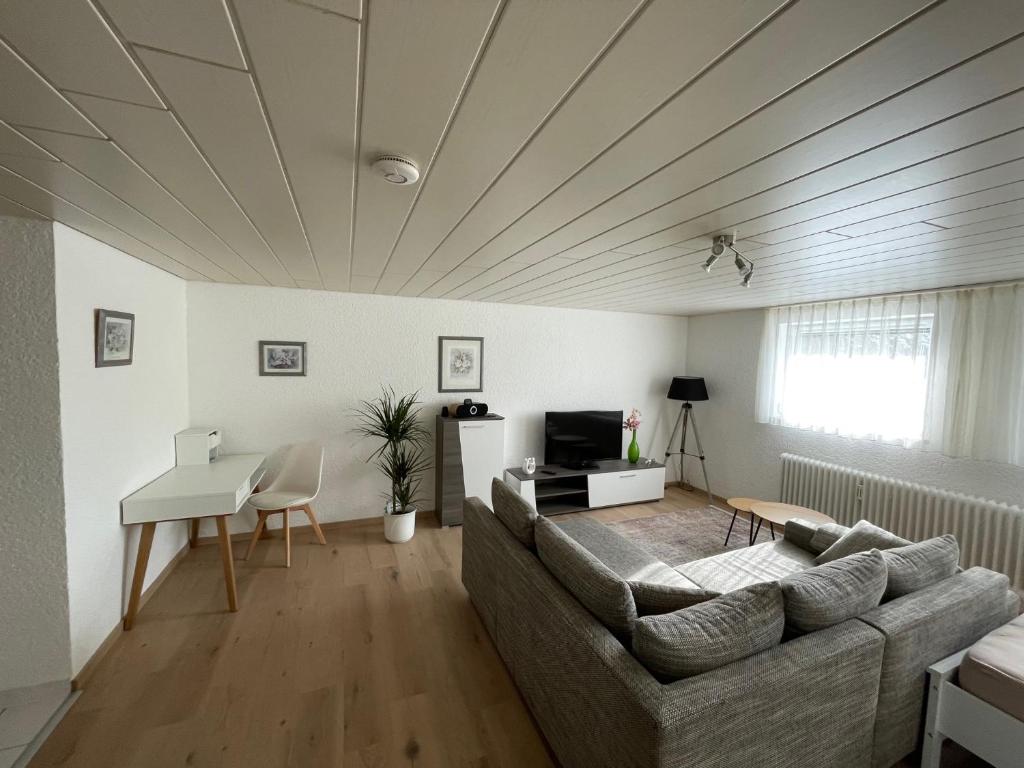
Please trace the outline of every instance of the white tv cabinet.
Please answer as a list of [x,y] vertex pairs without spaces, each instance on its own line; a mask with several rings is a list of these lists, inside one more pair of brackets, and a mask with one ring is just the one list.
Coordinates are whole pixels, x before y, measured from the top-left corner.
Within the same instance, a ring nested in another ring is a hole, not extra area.
[[541,514],[546,516],[604,507],[640,503],[664,498],[665,465],[655,462],[648,464],[631,464],[625,460],[607,460],[597,462],[597,467],[588,469],[571,469],[558,465],[538,466],[534,474],[527,474],[520,468],[505,469],[504,480]]

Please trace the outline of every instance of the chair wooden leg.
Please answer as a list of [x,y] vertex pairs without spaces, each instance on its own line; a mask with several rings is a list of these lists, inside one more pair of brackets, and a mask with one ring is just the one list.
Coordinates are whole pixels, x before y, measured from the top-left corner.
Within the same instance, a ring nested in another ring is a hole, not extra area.
[[291,550],[290,552],[291,538],[289,520],[289,509],[285,508],[283,511],[283,529],[285,544],[285,566],[290,569],[291,559]]
[[216,521],[221,551],[224,576],[229,608],[230,612],[237,612],[237,593],[234,570],[231,542],[227,529],[226,516],[217,516]]
[[326,540],[319,524],[309,504],[304,504],[303,508],[308,518],[316,536],[321,545],[326,545]]
[[189,523],[189,548],[194,548],[197,546],[200,520],[197,518],[192,518]]
[[248,560],[253,552],[258,541],[260,539],[265,527],[268,512],[264,510],[258,510],[259,518],[255,528],[245,555],[243,559]]

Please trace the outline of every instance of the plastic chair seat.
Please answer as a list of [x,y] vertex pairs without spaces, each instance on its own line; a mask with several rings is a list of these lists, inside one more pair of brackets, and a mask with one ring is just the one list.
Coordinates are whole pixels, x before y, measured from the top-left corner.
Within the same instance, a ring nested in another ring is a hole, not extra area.
[[274,510],[300,506],[312,501],[314,497],[306,493],[281,490],[272,490],[254,494],[249,497],[248,504],[253,507],[260,510]]

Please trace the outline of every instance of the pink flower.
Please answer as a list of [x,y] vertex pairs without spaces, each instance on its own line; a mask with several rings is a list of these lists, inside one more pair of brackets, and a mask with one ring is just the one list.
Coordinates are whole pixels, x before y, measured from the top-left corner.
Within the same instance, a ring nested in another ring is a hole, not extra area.
[[624,420],[623,425],[624,430],[636,431],[641,423],[641,413],[638,409],[633,408],[629,416]]

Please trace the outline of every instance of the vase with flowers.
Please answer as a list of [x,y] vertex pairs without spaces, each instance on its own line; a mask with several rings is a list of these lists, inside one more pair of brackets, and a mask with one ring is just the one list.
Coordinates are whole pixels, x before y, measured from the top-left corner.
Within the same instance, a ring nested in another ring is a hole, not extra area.
[[637,441],[637,430],[641,422],[641,414],[638,409],[632,408],[630,415],[623,421],[623,429],[628,430],[632,432],[632,439],[627,451],[627,455],[628,459],[631,464],[637,464],[640,457],[640,450]]

